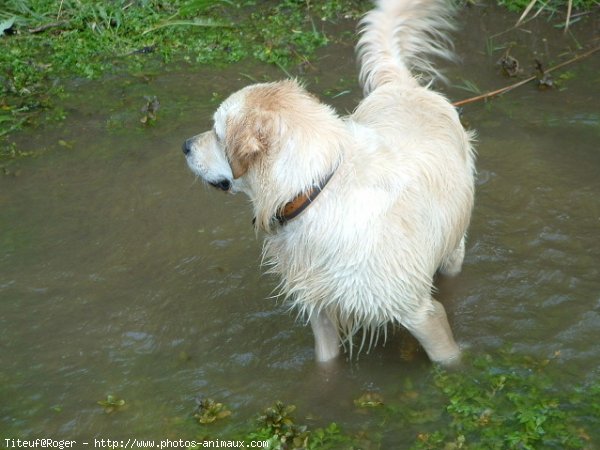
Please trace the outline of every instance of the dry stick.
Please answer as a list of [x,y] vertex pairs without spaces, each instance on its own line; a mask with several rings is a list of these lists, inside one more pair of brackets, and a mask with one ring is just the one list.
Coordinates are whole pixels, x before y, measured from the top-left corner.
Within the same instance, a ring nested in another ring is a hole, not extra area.
[[568,30],[571,18],[572,8],[572,0],[569,0],[568,2],[567,15],[565,24],[565,28],[564,33],[566,34]]
[[[537,78],[537,76],[535,75],[516,83],[500,89],[470,98],[458,101],[452,104],[456,107],[460,106],[503,94],[511,90],[521,86]],[[544,71],[544,73],[549,73],[577,61],[585,58],[600,50],[600,46],[592,49],[569,60],[554,66]]]
[[47,30],[48,29],[56,27],[60,27],[67,24],[69,22],[65,21],[60,21],[58,22],[49,23],[38,27],[30,29],[28,31],[33,34],[38,33],[40,33]]
[[[517,28],[529,13],[537,1],[538,0],[531,0],[531,1],[527,6],[515,25]],[[545,5],[541,7],[543,8]]]
[[62,11],[63,4],[64,0],[61,0],[60,2],[59,9],[57,15],[57,20],[60,19],[60,18]]

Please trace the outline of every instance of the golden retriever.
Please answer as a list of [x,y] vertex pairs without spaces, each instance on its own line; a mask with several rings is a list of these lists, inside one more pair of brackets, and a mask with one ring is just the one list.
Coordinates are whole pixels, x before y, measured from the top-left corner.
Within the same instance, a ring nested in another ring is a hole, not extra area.
[[281,293],[310,321],[315,339],[316,360],[324,362],[336,357],[345,344],[352,350],[352,337],[362,328],[362,344],[372,345],[389,323],[404,326],[418,339],[432,361],[448,364],[459,359],[460,351],[453,337],[443,306],[431,297],[434,274],[456,275],[461,269],[465,248],[465,237],[474,200],[474,155],[469,134],[462,127],[457,113],[445,97],[431,90],[426,82],[439,75],[427,58],[434,56],[451,57],[446,31],[452,28],[446,0],[378,0],[375,8],[363,17],[357,51],[365,96],[352,115],[343,118],[293,80],[251,85],[231,95],[216,110],[213,129],[187,140],[183,146],[189,168],[206,182],[225,191],[247,193],[254,209],[255,227],[265,233],[263,260],[281,280]]

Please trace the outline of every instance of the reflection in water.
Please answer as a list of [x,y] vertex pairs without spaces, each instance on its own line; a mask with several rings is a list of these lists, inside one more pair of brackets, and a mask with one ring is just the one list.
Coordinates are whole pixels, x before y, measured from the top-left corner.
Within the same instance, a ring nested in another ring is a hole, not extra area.
[[[155,127],[139,131],[137,110],[128,115],[118,111],[121,128],[82,93],[69,118],[61,127],[23,133],[21,146],[55,146],[60,138],[75,142],[76,150],[55,150],[41,158],[22,162],[21,176],[0,178],[0,361],[0,423],[8,433],[86,438],[103,434],[115,438],[137,434],[149,437],[199,433],[191,417],[198,394],[224,401],[239,419],[250,417],[279,398],[319,415],[318,419],[351,425],[368,420],[355,414],[351,401],[363,390],[397,391],[404,382],[426,391],[430,384],[428,360],[401,331],[394,332],[388,342],[350,363],[341,359],[329,368],[314,364],[311,332],[281,305],[269,298],[277,282],[261,274],[259,266],[260,243],[254,235],[247,199],[206,189],[189,174],[179,150],[181,139],[207,127],[215,104],[209,102],[213,92],[229,93],[245,84],[237,72],[262,73],[270,68],[245,66],[199,74],[174,71],[163,75],[150,85],[130,84],[125,96],[141,99],[151,91],[161,100],[161,115]],[[599,137],[600,121],[597,110],[598,84],[582,83],[600,69],[596,58],[572,68],[576,76],[565,91],[538,92],[529,86],[488,104],[467,107],[465,117],[480,135],[477,202],[469,238],[464,271],[457,279],[439,279],[437,296],[446,306],[458,341],[473,352],[491,351],[510,343],[519,351],[545,357],[558,351],[569,384],[580,382],[598,370],[597,324],[600,319],[600,250],[597,243],[600,217]],[[484,46],[480,30],[499,31],[510,26],[472,12],[456,42],[465,64],[450,69],[449,79],[469,78],[494,88],[507,82],[497,75],[493,59],[479,52]],[[326,50],[321,69],[309,88],[324,93],[355,72],[351,42]],[[111,394],[127,402],[122,411],[107,415],[96,403]],[[115,95],[120,79],[93,88],[102,91],[110,110],[121,101]],[[361,92],[353,85],[351,94],[334,99],[339,110],[351,110]],[[449,88],[451,98],[463,98],[461,90]]]

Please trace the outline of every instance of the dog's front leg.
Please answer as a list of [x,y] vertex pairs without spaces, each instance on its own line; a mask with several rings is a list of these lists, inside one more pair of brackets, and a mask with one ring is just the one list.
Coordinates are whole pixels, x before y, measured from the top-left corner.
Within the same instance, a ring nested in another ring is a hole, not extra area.
[[314,336],[315,342],[315,348],[316,360],[319,362],[326,362],[338,356],[340,349],[340,343],[337,331],[332,322],[324,311],[311,313],[310,321]]

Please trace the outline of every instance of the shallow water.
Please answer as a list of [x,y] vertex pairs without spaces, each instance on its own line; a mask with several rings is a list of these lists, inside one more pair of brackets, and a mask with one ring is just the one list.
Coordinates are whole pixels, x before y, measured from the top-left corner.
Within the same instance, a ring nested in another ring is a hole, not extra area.
[[[403,332],[395,333],[385,345],[324,373],[314,364],[311,331],[270,298],[277,281],[260,273],[260,240],[255,238],[247,199],[206,188],[188,171],[179,147],[183,139],[209,127],[212,111],[227,94],[251,82],[246,74],[261,80],[282,77],[273,68],[246,63],[226,68],[195,71],[181,67],[143,77],[127,76],[75,84],[66,122],[17,135],[20,149],[46,148],[46,155],[17,164],[18,175],[0,177],[0,426],[6,436],[87,439],[98,437],[190,438],[202,433],[190,417],[198,395],[224,401],[240,420],[248,418],[278,399],[295,404],[318,424],[333,421],[351,429],[368,427],[369,420],[352,409],[352,400],[366,389],[392,394],[409,381],[425,392],[431,380],[430,363]],[[456,279],[440,279],[437,297],[445,304],[458,342],[475,354],[493,351],[510,344],[519,352],[546,357],[556,355],[565,383],[581,383],[598,376],[600,305],[600,108],[600,58],[596,55],[566,69],[574,76],[559,89],[540,92],[530,84],[491,102],[464,107],[464,120],[479,133],[477,196],[463,272]],[[485,91],[513,82],[501,76],[495,63],[503,51],[487,55],[485,37],[509,28],[515,19],[495,9],[474,8],[464,13],[456,41],[463,64],[448,67],[447,74],[453,85],[468,79]],[[351,41],[328,46],[305,75],[309,88],[343,112],[352,110],[359,98]],[[493,44],[515,43],[511,52],[528,71],[534,57],[555,61],[576,42],[541,21],[523,30],[496,37]],[[139,123],[145,95],[156,95],[161,104],[156,125],[145,129]],[[107,415],[97,403],[110,395],[127,400],[122,411]],[[590,22],[573,27],[580,43],[589,41],[598,26]],[[446,91],[453,100],[472,95],[450,86]],[[393,430],[411,441],[415,434],[410,430]]]

